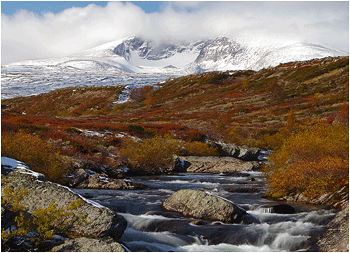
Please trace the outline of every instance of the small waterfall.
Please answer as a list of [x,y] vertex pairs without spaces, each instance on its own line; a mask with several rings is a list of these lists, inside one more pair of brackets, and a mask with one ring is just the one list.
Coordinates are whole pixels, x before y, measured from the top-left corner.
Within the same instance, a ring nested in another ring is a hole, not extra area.
[[[333,210],[323,210],[306,206],[298,207],[298,212],[291,214],[280,214],[272,212],[272,206],[276,203],[260,197],[265,193],[263,191],[245,192],[235,191],[236,187],[254,187],[258,189],[264,189],[264,180],[260,172],[254,172],[255,181],[249,181],[249,177],[236,177],[224,175],[216,175],[183,173],[176,175],[160,176],[151,180],[146,177],[133,178],[134,182],[146,184],[153,189],[149,190],[125,191],[97,190],[74,190],[81,194],[87,193],[91,196],[91,200],[107,206],[116,211],[128,221],[128,226],[121,240],[131,251],[148,251],[155,252],[184,251],[209,252],[238,251],[242,252],[291,251],[298,251],[307,249],[307,241],[311,236],[320,232],[324,226],[334,215]],[[160,207],[164,200],[180,189],[200,189],[229,201],[243,208],[261,222],[258,224],[225,224],[220,222],[206,221],[185,217],[178,213],[166,212]]]

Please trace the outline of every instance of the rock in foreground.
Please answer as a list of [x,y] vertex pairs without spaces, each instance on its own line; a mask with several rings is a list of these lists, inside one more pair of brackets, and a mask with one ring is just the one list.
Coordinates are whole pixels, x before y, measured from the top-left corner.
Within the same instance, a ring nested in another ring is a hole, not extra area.
[[2,190],[9,187],[13,188],[15,192],[23,189],[27,193],[24,198],[20,201],[20,204],[27,208],[29,213],[32,213],[39,208],[47,208],[53,200],[57,204],[57,208],[66,207],[73,201],[80,200],[83,204],[73,211],[80,216],[86,217],[83,222],[77,222],[72,224],[76,236],[99,237],[104,237],[109,236],[115,239],[119,239],[123,234],[127,224],[126,220],[121,216],[118,215],[110,209],[88,200],[73,192],[68,188],[51,182],[39,180],[34,174],[25,174],[15,170],[6,175],[4,182],[2,186]]
[[62,244],[51,249],[52,252],[125,252],[124,248],[118,243],[111,239],[102,239],[80,238],[76,238],[78,239],[69,240]]
[[207,220],[215,220],[227,223],[234,223],[247,222],[245,223],[259,222],[255,218],[248,214],[247,214],[245,210],[238,206],[230,202],[219,197],[217,197],[203,191],[197,190],[180,190],[165,200],[162,206],[166,211],[180,212],[186,216]]
[[337,213],[335,217],[327,224],[325,232],[318,238],[313,239],[311,247],[308,251],[315,252],[349,252],[349,208],[347,204],[347,207]]

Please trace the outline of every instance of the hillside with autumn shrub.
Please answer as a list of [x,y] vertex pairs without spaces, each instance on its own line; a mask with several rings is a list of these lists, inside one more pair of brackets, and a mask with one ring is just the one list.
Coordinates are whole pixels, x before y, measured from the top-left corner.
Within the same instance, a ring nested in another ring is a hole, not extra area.
[[[16,159],[29,160],[32,155],[28,153],[27,157],[14,157],[16,153],[9,143],[20,137],[33,146],[37,145],[42,155],[46,156],[45,150],[54,150],[52,170],[59,170],[63,174],[80,167],[104,171],[112,175],[126,165],[138,171],[154,172],[159,166],[148,157],[161,154],[164,159],[157,159],[163,168],[171,165],[172,154],[219,155],[204,142],[208,139],[268,149],[276,151],[271,157],[272,166],[267,172],[272,194],[276,196],[301,192],[313,196],[328,191],[334,191],[343,185],[348,185],[348,173],[344,173],[348,166],[348,137],[349,57],[336,57],[289,63],[258,71],[243,71],[209,72],[168,79],[156,90],[149,86],[132,90],[129,101],[121,104],[115,103],[123,90],[122,86],[72,88],[66,88],[35,96],[2,100],[2,155],[7,155]],[[160,153],[161,143],[166,143],[165,153]],[[50,147],[40,146],[38,139]],[[136,138],[148,140],[137,143]]]
[[349,133],[348,126],[337,123],[330,124],[323,121],[319,120],[302,125],[298,131],[290,135],[283,143],[282,147],[269,157],[270,165],[265,168],[266,173],[270,188],[269,196],[276,198],[293,195],[300,194],[312,199],[319,198],[325,194],[336,192],[349,185]]

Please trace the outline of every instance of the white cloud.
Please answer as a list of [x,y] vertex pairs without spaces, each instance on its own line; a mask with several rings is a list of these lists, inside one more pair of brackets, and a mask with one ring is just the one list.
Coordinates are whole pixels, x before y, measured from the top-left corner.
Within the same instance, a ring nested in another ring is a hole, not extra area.
[[20,11],[11,16],[2,14],[1,43],[2,64],[20,60],[64,56],[96,46],[100,44],[130,36],[139,35],[154,39],[174,39],[178,40],[204,38],[210,38],[223,35],[228,35],[235,37],[250,34],[298,39],[313,43],[319,43],[348,52],[349,24],[349,2],[312,2],[167,2],[160,13],[146,13],[139,7],[131,3],[109,2],[106,7],[97,6],[93,4],[83,8],[70,8],[56,14],[50,13],[39,15],[25,11]]

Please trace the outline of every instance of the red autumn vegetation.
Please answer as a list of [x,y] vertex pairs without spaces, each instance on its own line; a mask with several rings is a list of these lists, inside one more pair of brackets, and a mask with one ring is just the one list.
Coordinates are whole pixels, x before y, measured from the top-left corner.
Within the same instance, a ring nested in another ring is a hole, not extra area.
[[[165,157],[171,157],[173,152],[188,155],[215,155],[215,150],[211,150],[203,141],[208,139],[275,150],[277,152],[270,158],[274,168],[268,171],[268,177],[273,195],[290,194],[301,192],[307,195],[314,196],[338,189],[342,185],[347,185],[348,176],[345,172],[348,152],[343,144],[348,138],[347,126],[349,119],[348,113],[349,85],[349,57],[337,57],[286,64],[258,71],[235,71],[202,73],[169,79],[156,90],[149,86],[133,90],[131,94],[132,100],[122,104],[115,104],[123,88],[122,86],[110,87],[68,88],[54,91],[36,96],[3,100],[2,104],[8,108],[2,110],[2,135],[5,141],[18,134],[26,134],[56,148],[60,156],[64,155],[79,163],[82,167],[98,169],[102,167],[108,171],[118,169],[123,161],[139,171],[157,171],[160,167],[164,169],[170,160],[163,161],[159,160],[159,164],[147,160],[147,155],[156,153],[159,142],[180,143],[180,150],[170,148]],[[145,139],[147,145],[130,141],[125,137],[117,137],[121,133]],[[84,134],[84,130],[97,131],[101,136],[91,136]],[[3,146],[2,154],[16,159],[15,152],[9,154]],[[139,155],[127,150],[129,145],[130,150],[142,150]],[[310,124],[319,118],[323,123]],[[65,171],[56,166],[59,173],[63,174]],[[301,187],[297,186],[296,182],[302,182]],[[123,150],[123,158],[119,155]]]

